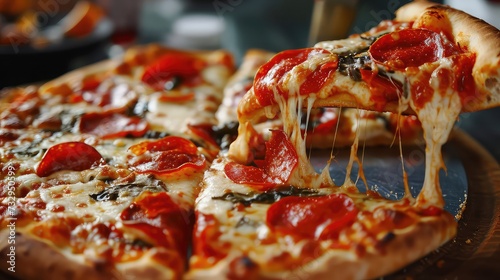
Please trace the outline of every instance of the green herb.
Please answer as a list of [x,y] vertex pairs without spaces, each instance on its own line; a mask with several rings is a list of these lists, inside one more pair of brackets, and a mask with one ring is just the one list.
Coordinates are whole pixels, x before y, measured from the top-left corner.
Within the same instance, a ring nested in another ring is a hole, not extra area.
[[234,192],[225,194],[221,196],[217,197],[212,197],[212,199],[219,200],[229,201],[233,203],[240,203],[245,206],[249,206],[253,203],[270,204],[274,203],[282,198],[289,196],[319,196],[318,192],[314,190],[305,188],[299,188],[292,186],[287,186],[271,190],[260,193],[256,193],[252,192],[246,194]]

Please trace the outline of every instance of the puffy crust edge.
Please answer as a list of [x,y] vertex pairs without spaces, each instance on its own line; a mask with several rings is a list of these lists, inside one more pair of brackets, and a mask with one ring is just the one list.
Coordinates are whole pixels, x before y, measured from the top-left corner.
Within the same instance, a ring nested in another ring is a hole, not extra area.
[[62,253],[56,248],[25,233],[16,232],[15,240],[15,244],[8,244],[8,238],[10,231],[4,230],[0,232],[0,270],[7,275],[12,275],[13,273],[7,269],[11,266],[6,262],[10,259],[8,255],[11,246],[15,246],[15,270],[13,277],[26,280],[33,279],[41,280],[46,279],[61,279],[84,280],[88,279],[97,280],[146,279],[175,279],[180,278],[180,275],[175,275],[170,269],[159,264],[150,257],[156,253],[154,250],[149,254],[137,261],[128,262],[114,266],[104,263],[95,262],[81,263],[79,261],[70,259]]
[[78,84],[86,77],[92,75],[103,73],[112,69],[118,65],[118,61],[109,59],[111,60],[107,60],[76,69],[65,74],[46,83],[41,86],[39,90],[42,94],[51,92],[50,91],[54,88],[64,84]]
[[109,271],[101,267],[80,264],[67,258],[59,251],[47,244],[21,233],[17,232],[15,238],[15,244],[11,245],[7,242],[10,231],[3,230],[0,234],[0,269],[6,273],[11,274],[8,270],[9,264],[7,263],[8,259],[7,253],[10,253],[10,246],[15,246],[15,277],[22,279],[58,279],[62,278],[71,279],[116,279],[118,278]]
[[[341,258],[337,253],[330,252],[295,270],[279,272],[271,274],[260,272],[258,279],[323,279],[328,280],[334,277],[340,279],[371,279],[394,272],[413,262],[435,250],[455,236],[456,232],[456,222],[450,214],[443,212],[443,214],[437,217],[428,218],[401,232],[397,233],[395,238],[383,249],[386,253],[368,253],[362,257],[358,257],[354,252],[346,252]],[[227,266],[222,267],[218,265],[211,269],[191,270],[186,279],[225,279],[230,271]],[[229,264],[231,260],[224,260],[225,264]]]
[[220,123],[226,123],[232,121],[237,121],[237,116],[235,108],[233,106],[235,96],[238,92],[240,85],[245,83],[248,78],[253,78],[259,67],[273,57],[274,53],[265,50],[257,49],[249,49],[243,58],[241,65],[235,73],[230,78],[225,86],[223,91],[224,95],[222,103],[216,114],[217,118]]
[[[350,94],[349,92],[337,87],[331,90],[335,94],[330,94],[324,98],[319,97],[314,103],[312,108],[330,107],[353,108],[376,111],[381,111],[372,100],[358,99],[356,95]],[[260,104],[252,87],[245,95],[238,105],[237,113],[239,120],[244,122],[246,121],[255,122],[267,115],[274,116],[279,110],[278,105],[274,105],[263,107]],[[405,111],[400,112],[401,107],[397,100],[384,105],[383,110],[384,111],[407,114],[411,114],[414,112],[408,107]],[[365,93],[369,92],[368,85],[363,82],[348,81],[350,88],[355,87],[355,91]],[[307,104],[308,103],[304,103],[304,109]]]
[[422,221],[401,233],[397,233],[395,238],[384,248],[385,254],[369,253],[365,256],[358,259],[339,259],[334,256],[327,254],[317,261],[301,269],[300,272],[304,271],[306,276],[312,279],[331,279],[333,267],[341,268],[335,271],[335,276],[341,279],[370,279],[382,276],[396,271],[426,255],[438,248],[455,236],[456,232],[456,222],[450,214],[444,212],[438,217],[433,217],[428,220]]
[[471,96],[463,111],[476,111],[500,105],[500,30],[483,21],[464,12],[445,5],[438,5],[434,3],[426,1],[415,1],[401,7],[396,13],[396,20],[409,21],[415,21],[414,27],[424,26],[431,29],[435,27],[437,31],[445,31],[445,35],[451,35],[456,44],[476,54],[476,60],[473,70],[473,75],[479,92]]

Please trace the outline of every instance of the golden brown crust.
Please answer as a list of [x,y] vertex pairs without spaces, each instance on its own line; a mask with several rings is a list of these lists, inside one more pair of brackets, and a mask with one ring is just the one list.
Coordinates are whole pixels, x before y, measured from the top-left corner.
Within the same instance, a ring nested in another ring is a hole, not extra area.
[[[336,78],[344,80],[343,87],[335,88],[331,92],[335,92],[324,98],[318,97],[311,108],[333,107],[346,108],[356,108],[374,111],[380,111],[376,102],[369,98],[357,98],[360,96],[368,96],[371,94],[367,84],[363,82],[354,81],[347,77],[340,74],[336,73]],[[247,121],[254,122],[266,116],[274,116],[279,110],[278,105],[274,105],[266,107],[261,106],[252,87],[247,93],[239,104],[238,107],[238,117],[240,121]],[[384,111],[399,113],[411,114],[412,110],[409,108],[403,112],[399,112],[400,106],[397,100],[392,102],[388,102],[384,107]],[[357,96],[354,95],[348,90],[355,88],[355,92],[362,93]],[[304,102],[303,106],[306,108],[307,102]]]
[[235,105],[239,101],[237,96],[242,91],[249,81],[252,82],[253,78],[259,67],[269,60],[275,53],[259,49],[249,49],[246,53],[238,70],[233,74],[224,88],[224,95],[222,103],[218,110],[216,115],[219,123],[227,123],[233,121],[237,121],[237,118]]
[[[154,260],[155,255],[161,255],[163,248],[152,249],[144,256],[138,260],[117,264],[85,260],[83,256],[76,256],[72,259],[62,253],[62,249],[50,245],[25,233],[16,232],[15,240],[15,244],[8,244],[8,237],[10,233],[7,229],[0,233],[0,262],[1,260],[0,270],[8,275],[12,275],[16,278],[26,280],[35,279],[39,280],[48,279],[60,279],[83,280],[90,279],[94,280],[149,279],[179,279],[181,275],[176,275],[172,270]],[[6,255],[11,251],[11,246],[15,246],[15,272],[8,271],[11,264],[8,263],[10,256]]]
[[70,85],[70,87],[73,85],[78,85],[82,82],[84,78],[93,75],[97,75],[105,73],[111,70],[118,65],[118,61],[114,60],[107,60],[100,62],[74,70],[57,78],[50,81],[46,83],[40,87],[40,94],[49,93],[52,89],[65,84]]
[[456,232],[456,222],[452,216],[448,213],[444,213],[440,216],[434,217],[416,224],[411,227],[403,230],[404,232],[397,233],[395,238],[384,248],[385,253],[368,253],[364,256],[358,259],[346,259],[340,260],[334,256],[325,255],[319,261],[320,263],[313,264],[309,267],[300,268],[299,273],[304,272],[304,276],[313,279],[331,279],[332,275],[332,267],[335,267],[335,276],[341,279],[371,279],[392,273],[413,262],[435,250],[455,236]]
[[473,75],[478,92],[470,97],[462,111],[474,111],[481,110],[500,105],[500,31],[482,20],[472,16],[464,12],[445,5],[437,5],[434,3],[426,1],[415,1],[400,8],[396,13],[396,20],[407,21],[415,21],[414,27],[425,27],[443,33],[451,38],[458,45],[464,49],[473,53],[477,56],[473,69]]
[[[352,251],[343,252],[332,250],[303,266],[289,271],[278,271],[266,272],[262,270],[258,271],[258,279],[287,279],[291,278],[304,279],[336,279],[371,279],[394,272],[428,254],[448,241],[456,235],[456,222],[450,214],[444,212],[439,216],[426,218],[410,227],[400,230],[390,242],[378,252],[368,252],[361,256]],[[191,270],[186,279],[225,279],[231,273],[236,273],[231,271],[228,264],[233,260],[225,259],[211,269]],[[233,258],[238,255],[229,255]]]
[[[0,269],[6,273],[20,279],[92,279],[117,279],[116,275],[103,267],[86,265],[78,263],[69,259],[56,249],[45,243],[20,233],[16,233],[15,240],[15,245],[8,244],[8,239],[9,231],[4,230],[0,235]],[[13,273],[8,270],[11,265],[7,263],[9,256],[6,255],[10,252],[10,246],[15,246],[15,272]]]

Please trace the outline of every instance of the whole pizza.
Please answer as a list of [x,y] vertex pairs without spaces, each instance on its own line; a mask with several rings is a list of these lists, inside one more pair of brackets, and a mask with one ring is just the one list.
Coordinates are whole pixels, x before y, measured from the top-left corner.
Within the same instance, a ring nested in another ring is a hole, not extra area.
[[[439,181],[440,171],[445,168],[441,153],[459,114],[500,106],[500,31],[481,20],[453,8],[424,1],[416,1],[399,8],[394,20],[384,21],[369,31],[340,40],[321,42],[310,48],[287,50],[277,53],[254,49],[248,51],[238,68],[231,53],[223,50],[193,51],[173,49],[155,44],[132,47],[121,57],[78,69],[38,87],[32,86],[2,90],[0,98],[0,268],[4,275],[16,279],[369,279],[381,277],[401,269],[442,246],[456,235],[458,218],[447,212]],[[405,145],[425,144],[425,178],[419,194],[412,197],[406,172],[402,166],[405,194],[401,199],[391,200],[374,191],[360,191],[350,177],[356,164],[359,176],[365,183],[361,147]],[[351,149],[344,182],[332,180],[329,165],[334,159],[333,149]],[[310,152],[314,148],[331,154],[330,160],[320,171],[311,164]]]

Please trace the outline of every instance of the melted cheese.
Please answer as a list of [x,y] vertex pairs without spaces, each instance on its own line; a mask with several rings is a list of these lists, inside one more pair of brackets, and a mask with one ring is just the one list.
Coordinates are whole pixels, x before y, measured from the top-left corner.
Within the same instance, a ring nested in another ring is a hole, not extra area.
[[222,89],[230,74],[226,66],[219,65],[212,65],[203,69],[201,75],[205,83],[201,85],[193,87],[182,87],[178,90],[184,94],[189,94],[194,92],[194,99],[182,102],[167,102],[161,101],[161,97],[165,92],[157,92],[152,94],[148,99],[148,112],[146,116],[147,121],[152,125],[153,129],[163,131],[180,133],[188,131],[188,125],[216,125],[217,121],[215,114],[222,100]]
[[316,43],[314,47],[323,48],[333,53],[339,54],[352,53],[356,53],[367,48],[371,45],[371,40],[363,39],[359,36],[355,36],[347,39],[320,42]]
[[[423,207],[431,205],[437,206],[443,208],[444,202],[439,181],[439,171],[445,167],[442,157],[441,148],[445,144],[457,118],[461,111],[462,107],[460,96],[448,85],[442,85],[441,82],[449,80],[439,75],[442,69],[451,69],[444,73],[454,73],[452,69],[452,62],[445,58],[435,63],[421,66],[419,70],[419,75],[409,76],[409,83],[411,84],[425,78],[424,73],[432,73],[429,83],[434,92],[432,99],[425,103],[424,108],[418,108],[413,101],[410,104],[417,114],[422,124],[426,145],[425,156],[426,154],[425,171],[425,177],[423,187],[417,198],[417,205]],[[448,77],[450,80],[454,77]]]
[[189,101],[177,103],[173,102],[164,102],[160,100],[163,93],[157,92],[151,96],[148,106],[148,111],[146,118],[155,130],[174,132],[186,132],[188,129],[188,125],[207,124],[217,124],[214,114],[218,107],[221,98],[216,94],[217,90],[209,86],[201,86],[187,90],[187,88],[185,94],[195,91],[195,98]]

